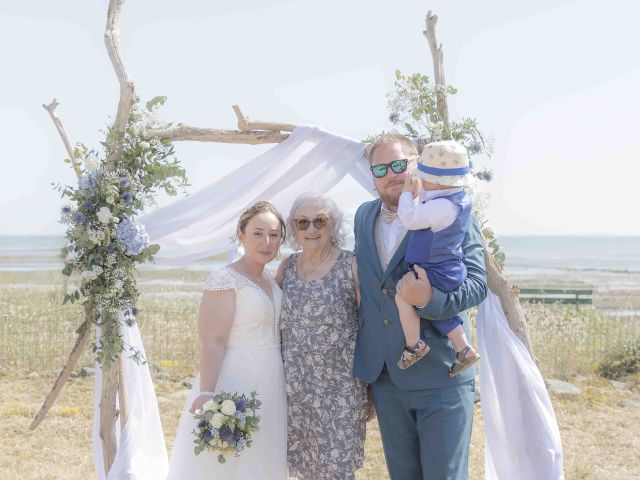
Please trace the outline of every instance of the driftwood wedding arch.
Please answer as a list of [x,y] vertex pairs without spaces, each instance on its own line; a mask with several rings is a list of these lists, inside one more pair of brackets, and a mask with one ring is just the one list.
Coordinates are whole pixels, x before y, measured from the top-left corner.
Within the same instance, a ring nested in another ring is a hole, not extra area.
[[[144,132],[142,136],[177,141],[192,141],[245,144],[267,144],[284,142],[296,126],[292,124],[252,120],[244,115],[238,106],[233,107],[239,125],[236,130],[228,130],[194,127],[183,124],[164,129],[152,129]],[[121,135],[113,137],[116,143],[110,151],[106,165],[115,165],[122,160],[123,147],[122,141],[130,112],[135,99],[135,86],[127,72],[121,53],[120,44],[119,22],[124,0],[110,0],[104,37],[107,51],[120,85],[120,95],[113,130]],[[124,386],[124,370],[121,354],[120,360],[104,365],[102,371],[102,396],[100,400],[100,436],[103,446],[103,455],[105,475],[109,472],[117,451],[115,430],[118,419],[122,430],[127,420],[127,398]],[[510,285],[486,245],[484,249],[489,288],[498,296],[510,326],[534,358],[523,311],[519,303],[517,287]],[[67,362],[29,428],[33,430],[40,424],[53,404],[77,363],[91,336],[91,328],[86,328],[78,336]],[[433,61],[435,84],[444,87],[445,83],[442,46],[436,41],[436,30],[437,16],[429,12],[426,17],[424,35],[428,42]],[[49,104],[43,106],[49,114],[61,138],[78,179],[82,174],[80,160],[72,145],[60,119],[56,113],[58,103],[55,99]],[[449,119],[446,94],[443,87],[437,97],[437,106],[440,118],[448,125]],[[115,408],[118,397],[119,411]]]

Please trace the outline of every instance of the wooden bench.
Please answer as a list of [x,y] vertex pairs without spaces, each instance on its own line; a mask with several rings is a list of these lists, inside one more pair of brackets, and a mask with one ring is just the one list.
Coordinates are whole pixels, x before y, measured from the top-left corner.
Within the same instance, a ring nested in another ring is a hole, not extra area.
[[521,301],[531,303],[554,304],[589,305],[593,304],[593,290],[589,289],[567,289],[545,288],[521,288],[519,296]]

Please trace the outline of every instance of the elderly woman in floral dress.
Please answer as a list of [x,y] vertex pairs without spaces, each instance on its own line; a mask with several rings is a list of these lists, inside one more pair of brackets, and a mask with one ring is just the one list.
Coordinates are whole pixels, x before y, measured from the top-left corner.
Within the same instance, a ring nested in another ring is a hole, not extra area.
[[288,222],[291,229],[293,244],[302,248],[282,262],[276,275],[283,288],[283,298],[281,318],[282,350],[288,406],[288,463],[290,476],[299,480],[330,480],[353,479],[356,470],[363,466],[365,425],[368,414],[367,385],[352,375],[353,361],[357,329],[357,313],[358,289],[356,264],[354,254],[341,248],[344,240],[342,215],[333,201],[318,195],[303,195],[294,202]]

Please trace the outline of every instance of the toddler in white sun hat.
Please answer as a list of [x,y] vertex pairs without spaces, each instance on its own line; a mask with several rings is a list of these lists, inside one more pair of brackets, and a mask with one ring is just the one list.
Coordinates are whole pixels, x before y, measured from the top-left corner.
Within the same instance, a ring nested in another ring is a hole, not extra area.
[[[470,169],[469,160],[465,147],[453,140],[429,143],[424,147],[417,167],[407,179],[399,201],[398,218],[409,231],[410,238],[404,258],[417,277],[416,266],[424,269],[432,286],[444,292],[450,292],[462,284],[467,274],[461,245],[465,236],[472,205],[469,196],[462,188],[476,181]],[[429,347],[420,336],[420,319],[414,307],[397,294],[395,298],[398,308],[406,345],[398,362],[398,368],[406,369],[428,354]],[[477,362],[480,356],[468,341],[459,315],[449,319],[431,320],[431,325],[442,335],[448,336],[456,352],[449,375],[456,376]],[[421,188],[415,201],[412,194],[413,183],[421,180]]]

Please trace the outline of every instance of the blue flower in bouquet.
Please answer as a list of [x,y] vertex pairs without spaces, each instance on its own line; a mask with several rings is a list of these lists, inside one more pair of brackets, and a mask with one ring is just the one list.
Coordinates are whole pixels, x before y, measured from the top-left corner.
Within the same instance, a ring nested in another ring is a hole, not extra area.
[[244,413],[246,410],[246,403],[245,399],[241,398],[240,398],[235,401],[236,409],[238,411]]
[[79,188],[86,192],[93,193],[97,184],[97,181],[100,176],[100,170],[96,170],[82,176],[79,180]]
[[244,449],[246,445],[246,440],[243,438],[239,438],[236,444],[236,450],[239,452],[243,450]]
[[68,215],[70,212],[71,214],[72,208],[70,206],[64,206],[61,211],[63,213],[61,214]]
[[126,177],[120,177],[119,184],[121,189],[122,187],[123,189],[128,187],[130,183],[129,179]]
[[237,441],[243,438],[243,433],[239,428],[235,428],[233,434],[233,439]]
[[209,442],[213,439],[214,436],[212,431],[210,430],[204,430],[204,431],[202,434],[202,440],[208,443]]
[[143,250],[149,246],[150,240],[148,235],[143,225],[137,223],[125,218],[117,225],[117,237],[119,241],[126,245],[126,249],[125,253],[128,255],[139,255]]
[[125,202],[130,202],[133,198],[133,196],[131,192],[123,192],[125,193],[121,194],[121,199]]
[[226,425],[225,425],[220,429],[219,433],[220,439],[225,442],[230,442],[234,437],[234,435],[230,428]]
[[74,223],[79,224],[81,224],[85,222],[86,218],[87,217],[83,214],[79,212],[78,212],[74,214],[73,219]]
[[239,422],[242,423],[246,422],[246,417],[243,412],[237,411],[235,415]]
[[85,200],[83,203],[83,208],[88,211],[92,210],[93,209],[95,205],[92,201],[88,200]]

